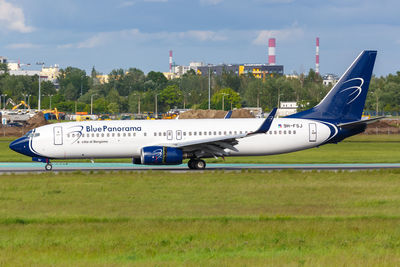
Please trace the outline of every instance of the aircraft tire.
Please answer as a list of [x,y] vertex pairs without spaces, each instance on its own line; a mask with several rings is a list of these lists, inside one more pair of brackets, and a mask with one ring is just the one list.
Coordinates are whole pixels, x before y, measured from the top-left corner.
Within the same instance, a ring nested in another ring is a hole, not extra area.
[[205,161],[203,160],[195,160],[193,164],[195,170],[196,169],[205,169],[206,165]]
[[188,161],[188,165],[189,169],[195,169],[194,164],[195,160],[191,159]]
[[49,163],[45,165],[45,170],[47,171],[51,171],[52,169],[52,164],[49,164]]

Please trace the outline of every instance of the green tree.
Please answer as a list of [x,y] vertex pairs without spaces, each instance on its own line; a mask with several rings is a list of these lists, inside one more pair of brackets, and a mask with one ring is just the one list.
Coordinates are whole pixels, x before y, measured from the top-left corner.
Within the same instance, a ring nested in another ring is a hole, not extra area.
[[241,106],[240,102],[241,100],[240,95],[231,88],[223,88],[217,92],[213,95],[211,101],[213,108],[217,109],[221,109],[228,110],[235,108],[240,108]]
[[183,95],[181,91],[179,89],[177,85],[170,85],[161,91],[160,96],[160,100],[161,104],[164,108],[164,110],[168,110],[173,107],[177,106],[178,107],[183,105]]

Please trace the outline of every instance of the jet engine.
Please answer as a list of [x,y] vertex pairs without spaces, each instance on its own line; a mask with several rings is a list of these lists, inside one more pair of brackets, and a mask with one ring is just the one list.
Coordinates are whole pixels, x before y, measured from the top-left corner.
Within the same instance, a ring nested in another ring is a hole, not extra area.
[[158,146],[151,146],[147,147],[143,147],[141,150],[141,164],[148,165],[177,165],[182,164],[183,156],[182,150],[181,150],[177,148]]

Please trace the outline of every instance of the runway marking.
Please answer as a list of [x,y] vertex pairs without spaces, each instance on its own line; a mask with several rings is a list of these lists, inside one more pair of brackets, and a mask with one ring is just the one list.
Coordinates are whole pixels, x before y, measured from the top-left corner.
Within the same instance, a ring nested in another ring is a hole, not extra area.
[[[242,164],[208,164],[206,170],[232,170],[249,169],[272,170],[297,169],[306,170],[350,170],[375,169],[400,168],[400,163],[374,163],[364,164],[366,163],[344,164],[260,164],[244,163]],[[53,171],[69,171],[80,170],[84,171],[97,170],[129,170],[133,171],[138,170],[155,170],[178,171],[190,171],[186,164],[165,166],[160,166],[154,165],[150,166],[144,165],[136,165],[129,163],[88,163],[70,162],[66,163],[56,162],[53,165]],[[44,171],[45,163],[25,162],[0,162],[0,172],[30,172]]]

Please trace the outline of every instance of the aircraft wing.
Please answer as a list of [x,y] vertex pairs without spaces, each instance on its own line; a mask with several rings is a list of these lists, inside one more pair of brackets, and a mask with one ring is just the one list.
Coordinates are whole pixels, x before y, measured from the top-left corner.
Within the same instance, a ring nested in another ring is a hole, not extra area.
[[215,157],[227,155],[225,148],[233,151],[238,152],[238,150],[234,146],[238,144],[238,139],[245,138],[252,135],[266,133],[271,128],[272,122],[277,110],[275,107],[272,111],[257,130],[253,132],[235,135],[223,136],[209,138],[199,139],[191,141],[181,142],[174,142],[165,144],[158,144],[161,146],[167,146],[172,147],[179,148],[186,152],[190,152],[194,153],[197,157],[201,157],[205,155],[210,154]]

